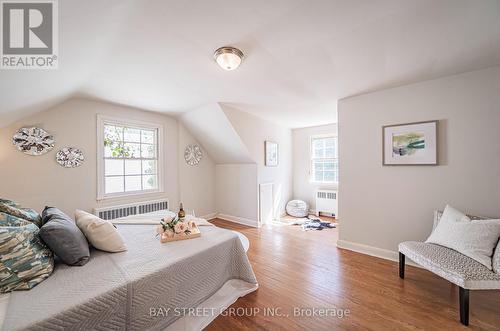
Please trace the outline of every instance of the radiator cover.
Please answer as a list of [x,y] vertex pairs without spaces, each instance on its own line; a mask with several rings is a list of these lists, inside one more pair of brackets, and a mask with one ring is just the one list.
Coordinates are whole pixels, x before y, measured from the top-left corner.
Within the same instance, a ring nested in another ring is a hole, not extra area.
[[333,214],[336,218],[338,215],[338,191],[334,190],[316,190],[316,215],[319,216],[320,212]]
[[168,199],[161,200],[147,201],[129,204],[124,204],[120,205],[103,207],[94,209],[94,214],[102,219],[109,220],[124,217],[131,215],[135,215],[142,214],[155,211],[168,209],[169,205]]

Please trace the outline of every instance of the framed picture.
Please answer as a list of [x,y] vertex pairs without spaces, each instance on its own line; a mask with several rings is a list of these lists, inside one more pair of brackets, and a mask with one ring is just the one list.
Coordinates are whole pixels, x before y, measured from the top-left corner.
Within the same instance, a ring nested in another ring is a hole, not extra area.
[[272,166],[278,166],[279,160],[278,147],[278,143],[270,141],[265,141],[265,166],[271,167]]
[[437,135],[438,121],[427,121],[423,122],[419,122],[393,125],[383,126],[382,130],[383,140],[383,165],[437,165]]

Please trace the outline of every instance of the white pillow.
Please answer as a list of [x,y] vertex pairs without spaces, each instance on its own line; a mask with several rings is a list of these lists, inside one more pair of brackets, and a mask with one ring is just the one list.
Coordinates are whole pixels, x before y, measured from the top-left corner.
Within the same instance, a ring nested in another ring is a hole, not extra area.
[[92,246],[100,250],[111,252],[119,252],[127,250],[125,245],[121,236],[113,224],[96,216],[80,210],[75,210],[75,220],[78,227],[84,234]]
[[468,216],[448,205],[447,205],[437,226],[428,238],[426,242],[440,245],[457,251],[475,260],[484,265],[492,271],[492,256],[500,236],[500,220],[471,220]]

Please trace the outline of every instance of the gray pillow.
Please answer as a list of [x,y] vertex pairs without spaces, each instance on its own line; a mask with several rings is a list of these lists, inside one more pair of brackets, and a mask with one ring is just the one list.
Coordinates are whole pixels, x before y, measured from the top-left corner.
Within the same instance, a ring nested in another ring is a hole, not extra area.
[[71,218],[58,209],[53,207],[46,207],[42,213],[42,223],[44,224],[41,228],[39,233],[41,238],[60,260],[66,264],[81,266],[87,263],[90,257],[88,242],[83,234],[79,229]]

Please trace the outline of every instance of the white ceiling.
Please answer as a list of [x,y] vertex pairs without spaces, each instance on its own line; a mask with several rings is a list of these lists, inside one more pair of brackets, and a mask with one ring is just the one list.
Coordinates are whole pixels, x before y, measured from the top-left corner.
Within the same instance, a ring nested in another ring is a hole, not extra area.
[[[60,58],[59,69],[51,71],[0,71],[0,126],[49,107],[73,95],[84,96],[166,113],[178,114],[212,102],[226,103],[237,108],[290,127],[300,127],[336,122],[336,101],[340,98],[377,89],[419,81],[500,64],[500,0],[270,0],[179,0],[175,1],[155,0],[65,0],[59,2]],[[245,52],[246,58],[238,70],[229,72],[221,70],[212,59],[213,50],[224,45],[237,46]]]

